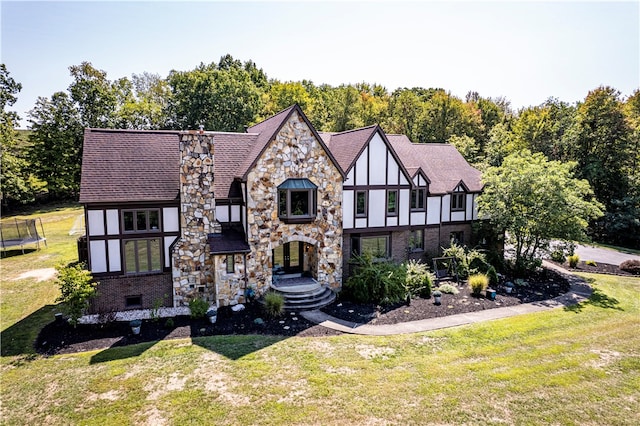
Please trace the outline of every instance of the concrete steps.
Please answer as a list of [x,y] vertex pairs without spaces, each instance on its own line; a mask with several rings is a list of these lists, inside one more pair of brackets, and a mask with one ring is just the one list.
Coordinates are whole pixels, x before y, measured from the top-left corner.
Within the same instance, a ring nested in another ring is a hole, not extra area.
[[322,285],[314,280],[309,279],[302,282],[287,284],[285,280],[279,281],[277,285],[271,285],[271,290],[283,294],[284,300],[284,307],[285,311],[303,311],[319,309],[332,303],[335,299],[336,295],[329,287]]

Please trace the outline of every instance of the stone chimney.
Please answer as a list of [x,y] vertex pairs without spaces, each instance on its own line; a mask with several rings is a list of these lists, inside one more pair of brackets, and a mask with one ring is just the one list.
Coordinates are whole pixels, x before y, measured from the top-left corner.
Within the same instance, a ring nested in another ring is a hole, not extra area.
[[180,135],[180,211],[181,235],[173,250],[172,257],[173,271],[174,306],[186,306],[191,299],[203,298],[211,302],[215,302],[215,292],[213,263],[207,244],[208,236],[215,226],[215,200],[213,192],[214,174],[214,145],[213,136],[204,133],[202,129],[198,132],[185,132]]

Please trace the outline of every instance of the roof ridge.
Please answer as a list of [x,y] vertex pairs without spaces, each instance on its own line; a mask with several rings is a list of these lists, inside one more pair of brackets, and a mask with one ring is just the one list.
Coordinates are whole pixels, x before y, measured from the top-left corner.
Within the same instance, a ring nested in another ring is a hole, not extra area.
[[332,135],[340,135],[347,134],[353,132],[365,130],[371,128],[379,127],[378,124],[373,124],[373,125],[362,127],[354,129],[347,130],[340,132],[322,132],[325,133],[332,133]]

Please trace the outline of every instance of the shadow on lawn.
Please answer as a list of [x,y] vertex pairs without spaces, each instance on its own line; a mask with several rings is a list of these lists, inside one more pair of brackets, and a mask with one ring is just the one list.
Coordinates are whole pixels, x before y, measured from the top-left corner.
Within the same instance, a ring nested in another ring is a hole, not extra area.
[[586,305],[590,305],[596,307],[607,309],[612,309],[621,311],[625,310],[619,306],[620,302],[615,298],[611,297],[607,295],[601,290],[593,286],[591,295],[588,300],[574,305],[568,306],[563,309],[573,312],[578,313],[582,311]]
[[18,256],[26,255],[36,251],[38,250],[35,248],[24,248],[24,253],[22,249],[14,249],[2,250],[0,253],[0,258],[4,259],[13,257]]
[[35,352],[33,344],[44,325],[51,321],[54,317],[54,313],[59,311],[58,305],[46,305],[31,314],[0,332],[0,343],[1,341],[0,355],[4,357],[7,356],[33,355]]

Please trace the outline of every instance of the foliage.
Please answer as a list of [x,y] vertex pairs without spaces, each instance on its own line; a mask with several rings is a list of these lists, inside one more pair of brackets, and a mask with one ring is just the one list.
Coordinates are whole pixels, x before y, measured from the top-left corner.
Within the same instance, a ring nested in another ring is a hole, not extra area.
[[584,240],[589,220],[602,216],[601,204],[594,200],[588,182],[574,178],[572,172],[576,164],[549,161],[540,153],[532,154],[528,151],[509,155],[500,167],[489,167],[483,175],[485,187],[478,200],[480,216],[486,215],[495,228],[506,234],[506,241],[514,247],[514,266],[517,273],[533,269],[540,261],[540,255],[548,246],[552,239]]
[[263,106],[263,102],[260,89],[252,79],[253,74],[246,70],[247,66],[227,55],[221,58],[219,64],[212,63],[207,65],[201,64],[192,71],[171,71],[167,79],[171,94],[167,103],[168,124],[173,129],[195,129],[201,125],[208,129],[214,129],[220,131],[243,131],[245,126],[255,121]]
[[0,163],[2,170],[1,196],[3,205],[7,205],[11,202],[26,203],[34,200],[34,193],[38,188],[38,184],[35,180],[30,170],[30,164],[27,158],[27,149],[19,146],[19,136],[15,128],[19,119],[20,119],[16,112],[7,110],[7,108],[13,106],[17,100],[17,94],[22,89],[22,85],[14,80],[4,64],[0,64],[0,103],[2,107],[0,114]]
[[449,248],[443,248],[443,257],[453,257],[456,259],[457,267],[457,274],[460,279],[466,279],[471,274],[479,272],[486,272],[489,266],[486,261],[486,255],[478,250],[474,249],[470,249],[466,246],[462,246],[452,241]]
[[209,308],[209,305],[207,301],[201,298],[196,298],[189,301],[189,305],[190,313],[191,318],[200,318],[204,317],[206,313]]
[[57,273],[56,283],[58,284],[60,291],[60,295],[57,299],[58,302],[64,303],[66,312],[69,317],[69,321],[74,327],[89,305],[90,299],[96,296],[96,289],[97,283],[94,282],[91,274],[82,263],[66,265],[60,265],[56,267]]
[[498,275],[496,269],[492,266],[490,266],[487,271],[486,274],[489,279],[489,284],[492,285],[497,285],[498,283]]
[[567,257],[567,259],[568,263],[571,268],[575,268],[578,265],[580,258],[578,254],[574,254]]
[[447,294],[451,294],[456,295],[454,294],[459,294],[459,290],[454,286],[450,284],[441,284],[438,288],[437,286],[437,291]]
[[484,274],[475,274],[468,277],[468,284],[474,296],[479,296],[488,287],[489,283],[489,278]]
[[427,298],[431,297],[431,292],[433,280],[432,274],[429,271],[427,265],[412,259],[404,264],[405,270],[405,281],[408,292],[412,295]]
[[597,265],[597,263],[593,260],[587,260],[586,259],[585,264],[589,266],[593,266],[596,267]]
[[37,99],[35,108],[29,113],[32,132],[29,137],[33,145],[32,156],[37,176],[47,183],[47,189],[51,196],[57,199],[71,196],[77,193],[79,189],[82,152],[83,130],[79,113],[73,102],[65,92],[57,92],[49,99],[41,97]]
[[566,260],[566,256],[563,250],[559,249],[557,249],[551,252],[551,260],[553,260],[553,261],[561,264],[565,262]]
[[635,259],[631,260],[627,260],[623,262],[618,266],[621,270],[635,274],[640,274],[640,260],[636,260]]
[[158,322],[160,318],[159,315],[159,309],[164,305],[164,301],[167,297],[167,293],[161,298],[157,297],[159,298],[154,299],[151,311],[150,310],[150,315],[151,319],[155,322]]
[[385,304],[398,302],[405,299],[406,293],[405,268],[394,263],[383,261],[375,263],[370,255],[363,256],[357,256],[352,259],[356,266],[354,272],[347,280],[345,284],[345,291],[354,301],[362,303],[372,303]]
[[284,312],[284,296],[278,292],[272,291],[267,291],[264,296],[264,306],[266,314],[271,317],[274,318],[281,316]]

